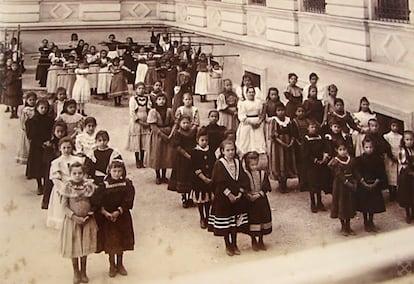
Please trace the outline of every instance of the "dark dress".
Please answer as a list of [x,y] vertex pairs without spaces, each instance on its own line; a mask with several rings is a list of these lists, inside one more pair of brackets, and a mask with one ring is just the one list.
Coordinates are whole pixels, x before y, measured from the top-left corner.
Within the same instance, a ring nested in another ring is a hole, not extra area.
[[[128,48],[123,55],[124,63],[126,67],[133,71],[135,71],[137,68],[138,64],[138,60],[134,57],[132,56],[131,52],[131,48]],[[136,73],[134,72],[135,73],[126,72],[125,74],[127,78],[127,83],[129,84],[133,84],[135,83],[135,79]]]
[[332,197],[331,218],[338,218],[342,220],[347,219],[352,219],[355,215],[355,199],[356,181],[353,176],[353,160],[350,158],[344,161],[336,157],[330,161],[328,165],[331,169],[334,176],[332,193]]
[[246,174],[242,169],[240,161],[236,159],[234,160],[234,164],[228,162],[225,158],[222,158],[214,164],[212,179],[215,186],[215,195],[208,222],[208,230],[212,232],[217,236],[224,236],[228,234],[233,230],[240,232],[249,233],[248,216],[248,203],[247,198],[243,195],[239,200],[232,204],[225,193],[230,192],[236,196],[237,196],[239,192],[245,193],[248,186]]
[[209,202],[212,200],[213,186],[212,184],[207,184],[197,176],[201,173],[208,178],[212,179],[212,173],[214,164],[216,160],[214,153],[211,148],[203,149],[199,147],[195,147],[195,148],[191,154],[191,160],[193,175],[192,183],[195,196],[195,203],[202,203]]
[[40,86],[42,87],[46,87],[46,83],[47,79],[48,69],[50,65],[50,61],[48,57],[51,51],[48,47],[41,47],[40,49],[39,47],[40,56],[38,64],[36,70],[35,80],[39,81]]
[[42,199],[42,207],[43,209],[47,209],[49,204],[50,197],[53,186],[53,182],[49,179],[50,173],[50,169],[51,163],[52,161],[60,156],[59,143],[59,139],[55,136],[53,135],[52,139],[43,144],[43,162],[45,166],[44,176],[44,193]]
[[308,118],[321,124],[323,120],[324,110],[321,100],[306,99],[304,103],[305,116]]
[[379,155],[373,154],[367,155],[365,153],[355,159],[355,176],[358,182],[359,180],[364,179],[366,183],[370,184],[374,183],[375,179],[379,179],[380,183],[375,188],[371,189],[366,188],[359,182],[357,187],[356,196],[356,209],[361,212],[378,213],[385,212],[385,208],[384,199],[382,194],[382,190],[387,186],[386,181],[386,175],[385,168],[383,160]]
[[339,146],[337,145],[343,144],[345,145],[347,149],[349,154],[353,157],[354,157],[354,153],[353,144],[351,136],[347,135],[345,137],[341,134],[343,133],[335,134],[331,132],[327,134],[325,134],[325,138],[327,141],[329,149],[329,153],[332,157],[335,156],[336,151],[334,150]]
[[224,132],[226,131],[226,127],[216,124],[211,124],[211,123],[206,126],[202,127],[206,130],[208,137],[208,143],[212,152],[214,153],[219,147],[221,143],[224,139]]
[[304,149],[304,138],[307,133],[307,129],[309,125],[310,120],[306,118],[302,119],[298,119],[297,117],[293,119],[293,135],[295,138],[294,150],[295,154],[297,172],[299,184],[299,190],[302,191],[306,188],[304,174],[305,176],[304,162],[305,158]]
[[135,193],[135,189],[130,179],[125,179],[115,180],[111,178],[107,178],[102,186],[98,190],[96,193],[96,203],[98,204],[110,213],[116,211],[120,207],[122,208],[122,212],[114,223],[107,219],[100,213],[96,214],[96,219],[98,226],[98,243],[97,250],[98,252],[105,251],[105,253],[114,254],[118,254],[128,250],[134,250],[134,232],[131,214],[130,211],[133,207]]
[[173,113],[176,113],[177,108],[183,105],[183,96],[185,93],[192,92],[192,87],[191,83],[186,83],[188,84],[182,84],[184,85],[180,86],[180,90],[178,92],[174,97],[172,109]]
[[315,162],[316,159],[321,161],[324,153],[329,153],[325,140],[319,135],[309,135],[305,135],[304,144],[304,168],[305,176],[304,176],[306,187],[304,190],[316,193],[322,190],[326,193],[330,193],[332,184],[329,183],[330,179],[330,173],[326,163],[322,164],[319,164]]
[[271,191],[271,188],[269,178],[266,172],[260,170],[255,172],[246,172],[249,180],[247,191],[249,193],[260,193],[261,196],[254,201],[249,201],[248,206],[249,229],[251,234],[261,234],[263,235],[272,233],[272,220],[271,211],[268,199],[266,194]]
[[187,153],[191,155],[192,151],[196,144],[196,131],[190,129],[190,130],[185,132],[180,129],[175,132],[171,141],[172,146],[176,149],[176,153],[174,161],[174,164],[168,186],[168,190],[175,191],[179,193],[190,193],[192,189],[192,174],[191,176],[192,168],[191,159],[187,159],[183,154]]
[[46,164],[44,163],[43,156],[44,149],[42,144],[51,138],[54,121],[51,117],[46,114],[40,115],[37,111],[34,117],[26,121],[26,133],[28,138],[30,142],[30,146],[27,165],[26,172],[27,178],[42,178],[46,170]]
[[5,103],[7,106],[16,107],[23,104],[23,100],[22,81],[21,72],[18,70],[14,71],[12,70],[8,70],[6,74],[6,76],[3,83],[6,88],[6,90],[4,94],[5,96]]
[[165,71],[164,90],[165,94],[167,98],[167,105],[170,109],[172,106],[172,100],[174,96],[174,88],[177,84],[177,70],[174,66],[173,68],[167,69]]
[[95,184],[99,185],[103,182],[104,176],[105,176],[107,172],[107,168],[111,160],[116,159],[122,160],[122,156],[117,152],[113,149],[108,147],[105,150],[95,149],[93,153],[94,155],[95,160],[93,163],[94,172],[95,180]]
[[413,173],[414,175],[413,153],[412,149],[408,149],[404,147],[400,150],[399,157],[400,164],[403,166],[398,176],[398,189],[397,200],[400,206],[404,208],[414,208],[414,178]]
[[333,120],[336,120],[339,124],[340,125],[342,130],[345,134],[349,134],[350,130],[351,127],[353,130],[360,131],[359,127],[358,126],[348,111],[346,111],[342,114],[339,114],[335,112],[332,112],[328,113],[328,117],[327,120],[328,124],[326,125],[330,125]]

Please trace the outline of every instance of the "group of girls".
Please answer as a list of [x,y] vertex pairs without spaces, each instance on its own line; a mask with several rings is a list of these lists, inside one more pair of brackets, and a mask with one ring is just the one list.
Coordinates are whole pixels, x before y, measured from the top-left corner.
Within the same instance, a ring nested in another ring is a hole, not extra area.
[[222,71],[219,64],[201,52],[201,48],[196,52],[192,52],[192,48],[185,45],[172,45],[160,54],[154,53],[159,45],[159,41],[154,42],[154,46],[148,50],[134,42],[129,36],[124,43],[117,41],[114,34],[109,34],[107,42],[100,42],[108,49],[97,50],[96,46],[87,44],[82,39],[78,40],[77,34],[72,34],[71,40],[67,45],[68,49],[61,49],[53,43],[49,43],[47,39],[43,40],[40,49],[40,57],[36,77],[41,86],[46,86],[49,97],[55,96],[58,87],[64,87],[67,91],[68,97],[76,100],[78,104],[78,111],[84,115],[84,104],[90,100],[91,94],[95,94],[104,99],[113,98],[115,106],[120,106],[123,97],[128,97],[129,93],[128,84],[134,85],[141,81],[145,83],[146,89],[151,89],[156,81],[161,81],[165,87],[167,98],[169,105],[174,95],[174,88],[177,84],[178,73],[186,70],[190,71],[193,89],[204,101],[207,94],[218,94],[222,88]]
[[[125,165],[119,152],[109,146],[109,133],[104,130],[97,131],[97,120],[93,117],[84,117],[76,112],[77,104],[73,99],[66,100],[66,89],[60,88],[57,95],[58,101],[50,105],[47,99],[37,98],[36,93],[28,93],[25,100],[25,106],[21,117],[22,134],[18,153],[19,157],[18,162],[27,164],[26,171],[27,179],[36,178],[38,186],[37,193],[43,195],[41,207],[47,210],[46,226],[61,230],[60,249],[63,257],[71,259],[74,273],[73,283],[88,283],[89,279],[86,273],[87,255],[104,251],[109,257],[109,276],[114,278],[117,274],[128,275],[123,263],[123,251],[134,250],[134,230],[130,211],[133,206],[135,191],[132,181],[127,178]],[[56,111],[63,102],[62,112]]]

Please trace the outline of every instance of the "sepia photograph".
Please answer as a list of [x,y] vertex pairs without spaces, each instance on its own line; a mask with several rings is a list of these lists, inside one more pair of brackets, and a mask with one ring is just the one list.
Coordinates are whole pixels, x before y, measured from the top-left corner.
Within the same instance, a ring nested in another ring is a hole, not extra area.
[[11,284],[93,283],[100,284],[124,283],[217,284],[285,283],[289,284],[414,283],[414,48],[414,0],[81,0],[0,0],[0,283]]

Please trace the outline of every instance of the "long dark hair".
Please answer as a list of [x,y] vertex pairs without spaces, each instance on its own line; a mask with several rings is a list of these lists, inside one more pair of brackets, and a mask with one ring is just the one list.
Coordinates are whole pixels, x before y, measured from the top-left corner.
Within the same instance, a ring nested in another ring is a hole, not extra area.
[[[359,107],[358,111],[361,111],[361,104],[364,102],[368,103],[369,106],[370,104],[367,98],[365,96],[360,99]],[[368,107],[368,112],[371,114],[373,114],[372,110]]]

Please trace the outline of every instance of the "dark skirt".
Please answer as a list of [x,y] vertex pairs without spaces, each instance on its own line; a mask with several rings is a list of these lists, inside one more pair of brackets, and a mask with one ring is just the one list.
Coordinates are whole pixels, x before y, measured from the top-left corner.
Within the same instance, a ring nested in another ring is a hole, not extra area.
[[98,239],[97,252],[103,252],[110,254],[118,254],[128,250],[134,250],[134,233],[131,215],[129,210],[122,213],[118,218],[116,222],[112,222],[106,219],[103,215],[99,214],[95,217],[98,224]]
[[225,236],[233,231],[249,234],[248,207],[248,201],[243,196],[239,201],[235,203],[231,203],[227,197],[223,193],[215,196],[209,217],[208,224],[208,231],[213,232],[215,236]]
[[33,178],[42,178],[44,175],[46,166],[43,160],[43,153],[44,149],[43,149],[42,145],[38,145],[32,141],[30,145],[26,170],[26,177],[30,179]]
[[348,219],[352,219],[355,215],[355,193],[352,188],[345,185],[341,179],[335,179],[333,183],[332,200],[331,214],[331,218]]
[[252,202],[249,202],[248,208],[248,212],[249,224],[250,233],[254,235],[262,234],[263,235],[272,233],[272,220],[271,211],[269,203],[267,196],[263,196]]
[[356,209],[361,212],[376,213],[380,213],[385,212],[385,204],[381,189],[379,188],[369,189],[362,188],[362,186],[357,187],[356,196]]
[[398,177],[398,189],[397,200],[400,206],[404,208],[413,208],[414,206],[414,178],[410,175],[409,174],[410,170],[408,169],[402,169]]
[[315,193],[321,192],[322,189],[326,193],[332,193],[332,183],[328,182],[331,180],[331,174],[329,169],[326,164],[319,165],[317,164],[308,164],[304,166],[304,181],[306,188],[304,188],[304,191],[309,191]]
[[174,165],[168,185],[168,190],[175,191],[179,193],[190,193],[192,189],[192,168],[191,161],[187,159],[181,155],[177,154],[176,156]]

